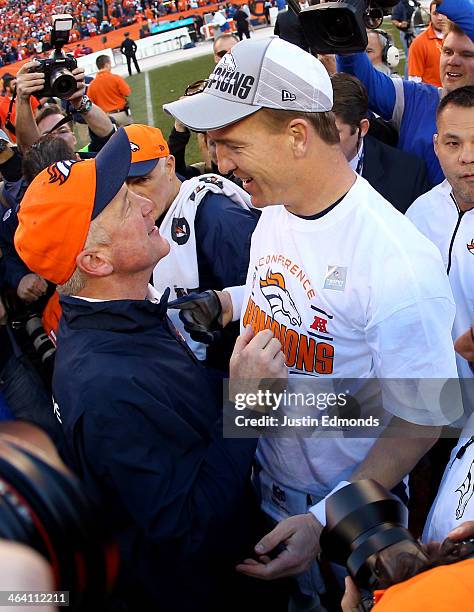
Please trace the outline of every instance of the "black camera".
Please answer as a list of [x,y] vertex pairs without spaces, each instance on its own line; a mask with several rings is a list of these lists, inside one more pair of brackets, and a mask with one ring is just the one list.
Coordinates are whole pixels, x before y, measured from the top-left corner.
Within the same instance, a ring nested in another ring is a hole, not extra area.
[[346,567],[350,575],[362,592],[362,599],[359,608],[365,612],[371,610],[374,604],[374,598],[364,594],[378,589],[387,589],[432,568],[474,558],[474,538],[458,541],[445,539],[437,551],[433,549],[429,556],[421,545],[404,526],[407,522],[408,511],[405,505],[375,480],[361,480],[342,488],[328,498],[326,502],[326,524],[320,537],[321,551],[321,558]]
[[405,527],[408,517],[408,510],[402,502],[374,480],[361,480],[341,489],[329,497],[326,503],[326,514],[327,522],[320,539],[322,554],[330,561],[346,567],[350,575],[361,589],[370,591],[380,588],[385,588],[407,578],[398,574],[399,570],[396,560],[402,556],[410,558],[410,568],[417,570],[427,569],[429,560],[421,546]]
[[53,365],[55,353],[55,346],[52,341],[46,333],[42,323],[41,317],[37,314],[33,312],[28,314],[24,323],[25,329],[34,347],[37,354],[43,365],[46,367],[50,364]]
[[118,546],[109,536],[105,518],[95,505],[85,496],[81,483],[63,464],[49,438],[39,428],[21,421],[0,424],[0,539],[21,543],[37,551],[50,565],[55,583],[55,591],[69,591],[69,607],[74,611],[104,610],[118,571],[119,559]]
[[314,52],[322,54],[330,54],[337,53],[341,54],[358,52],[366,49],[368,42],[366,30],[379,28],[387,11],[396,4],[396,0],[337,0],[314,6],[301,10],[297,0],[288,0],[289,7],[298,15],[300,24],[310,47]]
[[48,388],[51,386],[56,349],[54,344],[46,332],[42,324],[41,314],[54,291],[54,287],[49,286],[47,293],[32,304],[27,304],[18,298],[13,291],[3,292],[2,298],[8,317],[8,324],[14,335],[16,341],[22,352],[26,355],[39,372]]
[[53,56],[49,58],[36,60],[41,66],[35,67],[31,72],[43,72],[45,79],[45,87],[40,91],[34,93],[38,98],[47,97],[56,97],[62,99],[67,99],[73,95],[77,89],[77,82],[72,72],[77,66],[76,59],[70,54],[63,53],[62,48],[68,41],[73,22],[72,16],[68,15],[55,15],[53,18],[53,29],[51,35],[51,44],[54,48]]

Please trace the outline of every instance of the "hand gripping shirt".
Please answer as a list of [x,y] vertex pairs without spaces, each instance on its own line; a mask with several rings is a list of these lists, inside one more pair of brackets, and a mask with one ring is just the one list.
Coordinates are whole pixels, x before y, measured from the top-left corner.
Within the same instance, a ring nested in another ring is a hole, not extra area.
[[[456,378],[456,365],[450,332],[454,315],[454,302],[438,250],[402,215],[386,201],[360,176],[341,201],[315,219],[300,218],[288,212],[284,206],[270,206],[264,209],[252,239],[249,268],[242,308],[241,325],[251,324],[256,332],[269,327],[282,344],[290,376],[325,378]],[[263,469],[279,482],[316,496],[326,495],[338,482],[347,478],[365,457],[374,439],[320,438],[316,439],[262,438],[259,444],[258,457]],[[408,421],[423,425],[441,424],[443,418],[429,407],[407,406],[401,412],[396,405],[389,407],[390,412]]]

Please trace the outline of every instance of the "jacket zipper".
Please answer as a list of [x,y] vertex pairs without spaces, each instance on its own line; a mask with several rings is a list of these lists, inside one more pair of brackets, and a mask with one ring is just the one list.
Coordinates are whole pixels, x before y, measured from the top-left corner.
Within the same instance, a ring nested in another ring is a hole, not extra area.
[[194,353],[188,345],[185,340],[182,336],[180,332],[169,319],[166,315],[165,319],[168,332],[173,338],[184,350],[194,363],[201,364]]
[[454,203],[456,207],[458,214],[458,218],[451,240],[448,253],[448,259],[447,274],[449,274],[451,268],[452,260],[452,251],[457,232],[459,228],[461,221],[465,211],[461,211],[454,196],[451,191],[450,196]]

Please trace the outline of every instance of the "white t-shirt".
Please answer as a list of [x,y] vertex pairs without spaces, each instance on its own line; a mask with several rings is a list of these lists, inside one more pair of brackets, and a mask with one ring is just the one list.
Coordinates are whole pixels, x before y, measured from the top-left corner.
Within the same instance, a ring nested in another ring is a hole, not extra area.
[[[423,542],[442,541],[447,537],[448,533],[466,521],[474,520],[474,445],[472,437],[461,437],[458,443],[452,452],[437,494],[426,523],[423,535]],[[473,434],[474,426],[474,417],[470,419],[469,431]]]
[[[452,190],[449,182],[446,180],[427,193],[419,197],[407,210],[406,215],[424,235],[430,239],[439,249],[446,269],[450,268],[448,274],[456,307],[456,314],[452,332],[453,341],[469,329],[474,319],[474,209],[460,214],[457,206],[451,195]],[[456,354],[459,376],[463,378],[472,378],[473,376],[466,360]]]
[[[284,206],[265,207],[252,237],[249,269],[242,302],[241,325],[253,324],[255,331],[270,327],[282,343],[290,375],[325,378],[455,378],[457,374],[450,332],[455,311],[452,295],[438,250],[411,223],[376,192],[364,178],[358,177],[354,185],[342,201],[315,219],[304,219],[289,213]],[[315,439],[261,438],[257,453],[261,465],[273,480],[318,497],[328,494],[341,480],[345,480],[365,457],[375,440],[319,437]],[[443,417],[427,408],[390,406],[390,411],[401,418],[422,425],[444,423]],[[239,290],[232,293],[234,309],[238,308]]]
[[[452,195],[451,185],[445,181],[417,199],[408,210],[406,214],[423,234],[429,238],[439,249],[448,275],[456,305],[456,314],[452,332],[453,340],[469,329],[474,318],[474,288],[473,277],[474,255],[474,210],[461,213]],[[470,444],[465,450],[461,457],[456,457],[462,447],[466,446],[474,432],[474,417],[471,417],[464,429],[457,445],[453,451],[425,526],[423,537],[425,541],[443,540],[450,531],[465,521],[474,519],[474,503],[471,499],[474,491],[474,445]],[[461,356],[456,354],[459,377],[472,381],[473,374],[466,360]],[[468,411],[472,410],[474,399],[473,388],[474,382],[468,382],[464,387],[464,401]]]

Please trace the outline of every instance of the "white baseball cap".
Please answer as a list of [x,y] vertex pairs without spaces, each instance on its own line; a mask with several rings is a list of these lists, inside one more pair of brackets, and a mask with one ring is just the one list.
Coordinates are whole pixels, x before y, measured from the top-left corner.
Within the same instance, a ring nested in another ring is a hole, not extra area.
[[262,108],[267,108],[306,112],[323,112],[332,110],[333,94],[332,86],[328,73],[320,61],[300,48],[277,37],[271,37],[264,39],[243,41],[234,46],[219,62],[207,80],[204,91],[163,106],[164,110],[192,130],[203,131],[219,129],[236,122],[254,113]]

